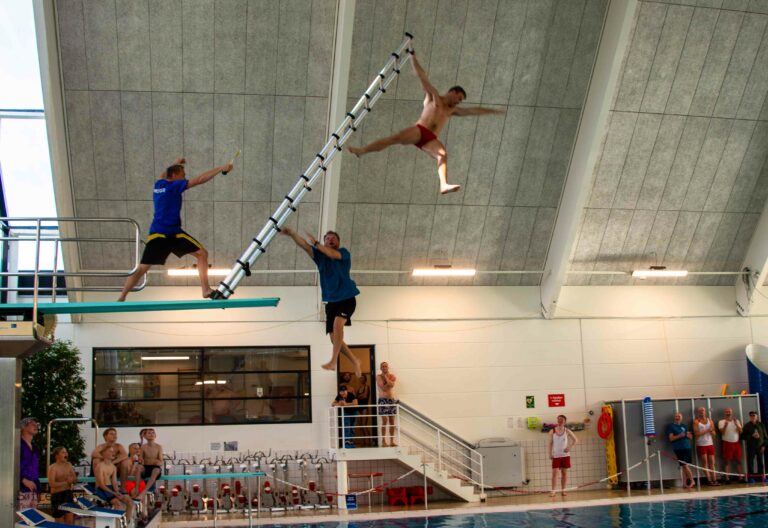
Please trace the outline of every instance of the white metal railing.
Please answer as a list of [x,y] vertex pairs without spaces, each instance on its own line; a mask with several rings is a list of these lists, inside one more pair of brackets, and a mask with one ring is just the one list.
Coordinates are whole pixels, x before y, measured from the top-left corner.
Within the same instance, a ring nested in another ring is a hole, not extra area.
[[382,447],[386,438],[393,437],[396,445],[407,448],[409,453],[418,454],[424,463],[430,464],[439,472],[445,472],[449,478],[457,478],[475,486],[484,493],[483,456],[469,444],[452,433],[403,404],[392,405],[397,409],[394,418],[394,435],[385,435],[379,431],[383,428],[380,406],[376,405],[331,407],[329,423],[331,447],[339,449],[365,447]]
[[[141,245],[140,227],[135,220],[127,218],[15,217],[0,217],[0,254],[5,265],[0,270],[0,292],[33,296],[33,320],[36,320],[36,310],[39,296],[50,296],[55,303],[58,290],[64,289],[68,292],[83,291],[120,291],[122,286],[104,286],[90,285],[78,286],[68,285],[60,286],[57,281],[61,278],[124,278],[132,274],[138,269]],[[112,250],[120,245],[130,249],[132,268],[116,270],[73,269],[72,263],[67,263],[68,270],[59,270],[59,257],[63,252],[64,244],[75,243],[80,250],[80,244],[108,244],[108,248]],[[14,261],[22,244],[34,244],[34,270],[19,270]],[[63,236],[60,229],[63,224],[75,232],[99,230],[102,226],[108,232],[123,232],[131,236],[92,236],[83,234],[74,236]],[[41,269],[41,249],[52,249],[53,261],[51,269]],[[32,286],[19,286],[19,280],[24,277],[32,279]],[[142,290],[146,284],[146,276],[132,291]],[[51,285],[41,285],[40,278],[50,278]]]

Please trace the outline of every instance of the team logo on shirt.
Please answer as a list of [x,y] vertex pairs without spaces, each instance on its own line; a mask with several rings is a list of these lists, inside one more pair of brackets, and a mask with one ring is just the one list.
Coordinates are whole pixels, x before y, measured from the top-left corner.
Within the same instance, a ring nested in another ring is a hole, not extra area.
[[158,189],[154,189],[153,193],[158,194],[165,193],[166,191],[166,189],[164,188],[160,188]]

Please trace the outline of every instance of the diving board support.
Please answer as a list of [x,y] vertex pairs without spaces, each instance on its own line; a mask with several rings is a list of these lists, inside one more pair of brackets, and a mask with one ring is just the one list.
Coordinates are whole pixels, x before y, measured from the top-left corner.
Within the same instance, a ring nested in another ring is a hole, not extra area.
[[602,140],[607,130],[611,107],[618,87],[618,80],[626,50],[630,43],[630,36],[638,4],[637,0],[611,0],[607,9],[603,29],[566,176],[566,180],[557,213],[556,221],[548,251],[540,288],[541,306],[542,315],[549,320],[554,317],[559,296],[569,267],[571,252],[577,235],[592,186]]
[[18,462],[20,435],[18,425],[20,414],[21,361],[14,357],[0,357],[0,445],[7,446],[0,450],[0,526],[15,526],[15,512],[14,507],[19,481],[19,466]]
[[743,262],[741,270],[747,272],[738,277],[735,285],[736,293],[736,306],[739,314],[746,317],[750,315],[761,289],[768,291],[764,286],[768,278],[768,202],[766,202]]
[[411,44],[414,35],[406,32],[404,39],[396,51],[392,53],[384,67],[377,75],[350,112],[347,112],[339,127],[331,134],[326,143],[302,174],[278,207],[269,218],[267,222],[237,261],[228,275],[220,284],[216,292],[217,298],[229,298],[243,279],[251,274],[250,270],[285,223],[290,215],[295,211],[306,194],[312,190],[313,186],[327,170],[348,139],[358,128],[391,83],[410,59],[413,52]]
[[[276,307],[281,299],[277,298],[251,298],[249,299],[219,300],[192,300],[158,301],[106,302],[60,303],[39,303],[36,308],[40,314],[79,314],[102,313],[121,313],[188,310],[228,309],[266,307]],[[15,304],[0,304],[0,314],[23,314],[31,312],[33,308],[33,303],[17,303]]]

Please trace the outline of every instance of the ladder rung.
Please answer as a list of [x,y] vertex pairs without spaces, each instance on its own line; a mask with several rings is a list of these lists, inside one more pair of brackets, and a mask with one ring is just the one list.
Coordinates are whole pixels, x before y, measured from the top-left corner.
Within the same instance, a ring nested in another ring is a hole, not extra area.
[[260,255],[266,252],[266,247],[280,230],[280,225],[284,223],[290,214],[296,211],[298,205],[305,194],[312,191],[312,183],[326,172],[336,153],[341,152],[346,141],[352,133],[358,130],[359,125],[391,83],[400,73],[400,69],[413,56],[413,49],[411,45],[412,34],[405,32],[405,38],[395,52],[391,54],[385,65],[355,104],[352,110],[348,112],[336,131],[331,134],[327,142],[300,176],[297,182],[281,203],[245,252],[237,261],[227,277],[220,284],[218,292],[227,299],[234,291],[243,275],[250,276],[250,266],[254,264]]

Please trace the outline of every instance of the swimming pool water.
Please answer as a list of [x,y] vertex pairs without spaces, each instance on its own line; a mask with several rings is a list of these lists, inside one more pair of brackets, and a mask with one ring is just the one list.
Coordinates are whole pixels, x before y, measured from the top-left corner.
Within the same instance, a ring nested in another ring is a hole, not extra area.
[[542,510],[464,515],[435,516],[431,517],[336,523],[325,523],[314,525],[329,528],[345,527],[350,528],[379,528],[390,527],[413,528],[516,528],[520,527],[543,528],[555,527],[582,528],[604,527],[617,528],[645,528],[652,527],[675,528],[714,527],[741,527],[768,528],[768,494],[752,494],[696,500],[674,500],[670,501]]

